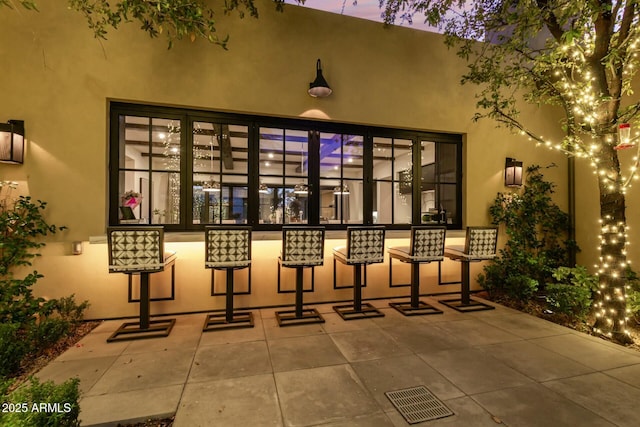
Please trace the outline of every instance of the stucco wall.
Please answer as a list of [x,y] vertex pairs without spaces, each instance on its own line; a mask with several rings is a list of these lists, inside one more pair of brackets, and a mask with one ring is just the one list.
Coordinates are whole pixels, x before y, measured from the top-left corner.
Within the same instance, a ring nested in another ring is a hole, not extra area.
[[[526,164],[559,165],[545,171],[545,176],[558,184],[557,201],[566,210],[566,161],[563,155],[535,147],[522,138],[508,133],[488,121],[471,122],[475,110],[474,87],[458,85],[465,65],[442,44],[442,36],[400,27],[384,28],[382,24],[288,5],[283,13],[277,13],[270,2],[261,2],[260,19],[219,16],[221,33],[231,33],[228,52],[200,40],[179,42],[169,51],[164,39],[152,40],[132,23],[110,33],[107,41],[95,41],[82,18],[58,2],[39,2],[40,12],[2,10],[0,14],[0,120],[24,119],[28,142],[24,166],[0,165],[0,179],[19,180],[22,192],[49,202],[48,217],[52,223],[69,226],[68,230],[53,237],[36,267],[45,276],[36,290],[53,297],[73,293],[92,302],[90,317],[109,317],[134,313],[136,308],[125,305],[124,280],[106,274],[107,259],[87,255],[99,249],[87,243],[90,237],[104,235],[106,225],[107,179],[108,103],[110,99],[292,117],[322,115],[336,121],[464,134],[463,220],[465,225],[488,224],[487,208],[498,191],[505,191],[503,184],[504,159],[508,156],[522,160]],[[315,75],[316,58],[322,59],[324,75],[335,92],[327,99],[313,99],[305,92]],[[557,122],[550,113],[527,107],[523,109],[530,123],[550,138]],[[206,299],[196,308],[184,303],[164,304],[161,310],[178,311],[211,307],[211,301]],[[76,257],[70,255],[71,241],[84,240],[87,254]],[[208,275],[204,273],[195,286],[208,289]],[[87,286],[88,282],[113,287],[109,291]],[[177,265],[178,283],[189,278]]]

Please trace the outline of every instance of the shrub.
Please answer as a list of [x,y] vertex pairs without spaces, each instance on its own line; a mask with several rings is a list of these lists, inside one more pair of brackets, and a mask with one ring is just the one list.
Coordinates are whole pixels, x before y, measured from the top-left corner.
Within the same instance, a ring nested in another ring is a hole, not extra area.
[[507,279],[504,291],[508,297],[523,302],[531,299],[538,289],[539,284],[535,279],[522,275],[512,276]]
[[496,258],[484,266],[484,273],[479,279],[481,285],[489,292],[490,296],[502,294],[506,296],[512,295],[518,300],[522,301],[533,296],[535,292],[530,291],[551,281],[554,268],[568,264],[568,248],[576,248],[575,243],[566,238],[569,220],[568,216],[552,201],[553,184],[544,180],[540,165],[528,167],[526,183],[521,192],[499,193],[489,211],[494,225],[504,225],[508,239]]
[[553,277],[558,282],[546,284],[546,300],[553,308],[555,312],[567,315],[572,318],[580,319],[584,319],[588,314],[592,304],[593,294],[597,289],[598,285],[598,278],[588,273],[584,267],[580,266],[574,268],[562,267],[555,270]]
[[31,350],[30,341],[25,339],[22,332],[21,325],[16,323],[0,323],[0,379],[13,373],[19,369],[22,358]]
[[80,410],[78,401],[79,397],[79,378],[71,379],[59,385],[55,385],[52,381],[41,383],[37,378],[31,378],[29,384],[17,389],[7,396],[3,396],[3,402],[17,406],[13,406],[14,411],[4,413],[0,413],[0,427],[75,427],[80,425],[78,418]]
[[35,326],[30,329],[30,338],[37,348],[45,348],[54,344],[70,331],[70,323],[66,320],[59,318],[45,318]]
[[54,310],[59,314],[62,319],[72,324],[77,324],[83,319],[84,311],[91,305],[86,300],[79,304],[76,303],[75,298],[75,293],[70,296],[60,298],[54,301],[53,306]]

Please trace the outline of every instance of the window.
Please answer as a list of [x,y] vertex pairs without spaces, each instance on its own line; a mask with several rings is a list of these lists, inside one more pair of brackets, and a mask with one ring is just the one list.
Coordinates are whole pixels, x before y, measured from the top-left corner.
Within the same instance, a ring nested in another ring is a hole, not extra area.
[[224,123],[194,121],[192,127],[192,161],[193,165],[192,196],[192,224],[242,224],[247,223],[249,190],[248,183],[248,130],[246,126],[231,125]]
[[250,224],[256,229],[275,230],[286,224],[322,224],[331,229],[356,224],[380,224],[405,229],[408,225],[445,223],[452,228],[461,228],[461,136],[294,119],[286,119],[148,106],[113,102],[110,107],[110,137],[109,224],[163,224],[167,230],[197,230],[212,224]]

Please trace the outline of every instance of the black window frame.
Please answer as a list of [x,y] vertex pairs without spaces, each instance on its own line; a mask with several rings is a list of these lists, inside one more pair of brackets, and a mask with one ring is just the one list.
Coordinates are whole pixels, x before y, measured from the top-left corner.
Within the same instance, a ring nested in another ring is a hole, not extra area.
[[[340,134],[363,135],[363,200],[362,225],[373,225],[373,165],[374,153],[373,142],[375,137],[413,140],[412,189],[412,224],[383,224],[389,229],[407,229],[412,225],[421,224],[421,214],[422,166],[420,161],[422,141],[436,142],[436,169],[438,144],[453,144],[456,148],[455,194],[456,204],[456,213],[446,225],[448,229],[461,229],[463,205],[462,194],[462,154],[463,134],[443,133],[324,121],[301,118],[287,118],[203,110],[199,109],[171,107],[112,101],[109,104],[109,134],[108,225],[122,225],[119,220],[120,196],[119,192],[120,166],[120,116],[139,116],[180,120],[181,125],[180,176],[180,219],[178,224],[163,224],[166,231],[202,231],[207,224],[193,224],[193,139],[192,130],[194,122],[210,122],[246,126],[248,131],[248,163],[247,184],[249,193],[246,225],[252,226],[254,230],[281,230],[283,224],[259,224],[259,186],[260,182],[259,159],[260,154],[259,131],[260,127],[271,128],[293,129],[311,132],[326,132]],[[320,166],[318,153],[312,151],[307,154],[309,161],[308,181],[310,190],[308,225],[322,225],[329,229],[341,230],[352,224],[326,224],[320,222],[319,186],[320,182]]]

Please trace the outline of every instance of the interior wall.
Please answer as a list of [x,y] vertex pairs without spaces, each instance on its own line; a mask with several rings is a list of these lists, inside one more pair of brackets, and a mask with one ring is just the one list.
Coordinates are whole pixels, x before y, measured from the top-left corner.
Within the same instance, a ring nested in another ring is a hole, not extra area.
[[[27,146],[24,166],[0,165],[0,179],[19,181],[22,192],[48,202],[47,217],[52,223],[69,227],[51,239],[46,253],[70,258],[71,242],[104,235],[107,222],[107,187],[108,101],[115,100],[291,117],[320,117],[325,120],[463,134],[463,224],[484,226],[489,220],[487,209],[497,192],[506,190],[503,184],[504,157],[514,157],[526,164],[558,165],[545,171],[545,176],[558,184],[556,201],[566,210],[566,160],[561,154],[541,149],[489,121],[472,122],[475,111],[474,87],[458,84],[466,65],[445,47],[441,35],[399,27],[384,28],[383,24],[287,5],[284,13],[275,12],[272,2],[261,0],[259,19],[218,16],[220,34],[230,33],[229,51],[200,40],[177,42],[170,51],[164,38],[151,39],[134,24],[123,24],[119,30],[110,32],[106,41],[95,40],[80,15],[55,2],[41,2],[39,12],[3,9],[0,14],[0,56],[11,60],[0,61],[1,120],[25,119]],[[39,285],[53,297],[83,292],[90,275],[106,280],[107,260],[84,256],[83,277],[71,270],[63,281],[55,272],[61,264],[58,258],[47,256],[37,260],[37,270],[46,276]],[[110,317],[126,311],[120,294],[114,296],[90,293],[91,299],[106,298],[93,306],[91,313],[96,317]],[[316,59],[321,58],[325,77],[335,92],[328,98],[318,100],[307,95],[308,83],[315,78]],[[547,137],[557,122],[550,113],[525,106],[522,111],[533,128],[544,129]]]

